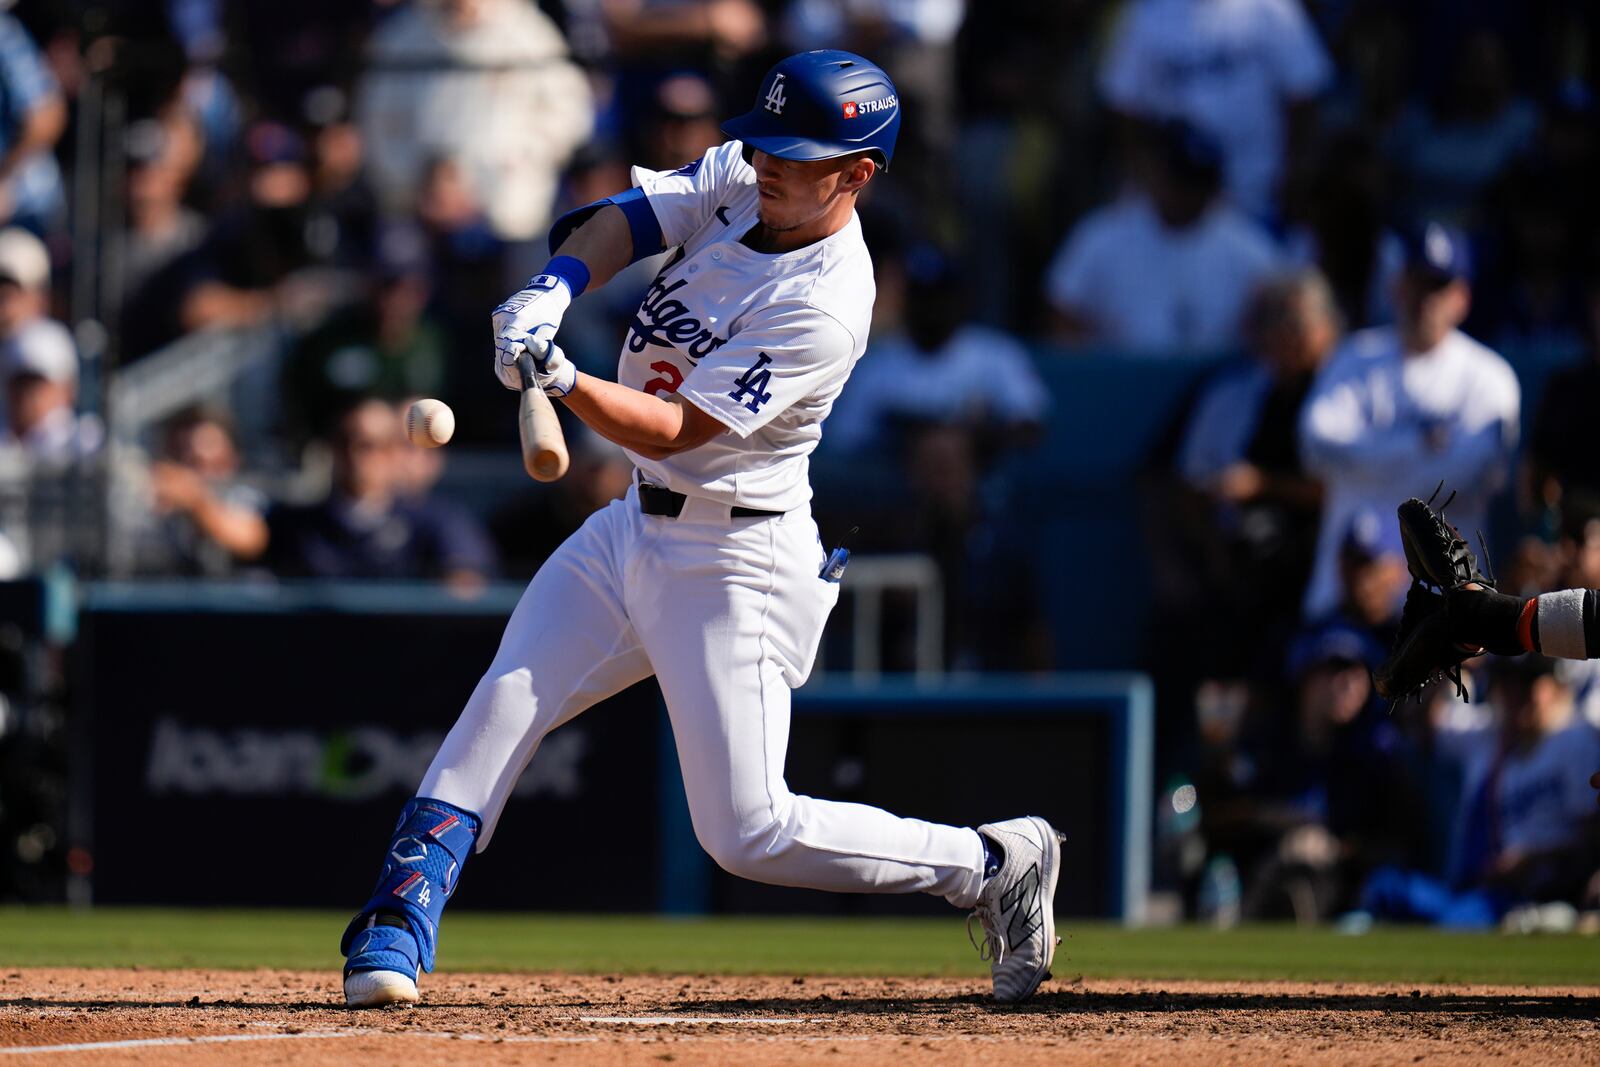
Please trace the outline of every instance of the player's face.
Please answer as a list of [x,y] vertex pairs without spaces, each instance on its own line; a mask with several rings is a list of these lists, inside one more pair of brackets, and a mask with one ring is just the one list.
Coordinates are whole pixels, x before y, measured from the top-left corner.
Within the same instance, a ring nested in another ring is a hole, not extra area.
[[870,160],[858,157],[813,161],[798,161],[782,159],[757,150],[753,153],[751,162],[756,173],[759,204],[758,215],[762,224],[774,232],[798,230],[841,210],[840,205],[863,186],[875,170],[875,164]]
[[1418,351],[1429,351],[1464,320],[1470,307],[1470,291],[1464,281],[1458,280],[1439,286],[1403,273],[1398,282],[1398,309],[1401,328],[1411,346]]

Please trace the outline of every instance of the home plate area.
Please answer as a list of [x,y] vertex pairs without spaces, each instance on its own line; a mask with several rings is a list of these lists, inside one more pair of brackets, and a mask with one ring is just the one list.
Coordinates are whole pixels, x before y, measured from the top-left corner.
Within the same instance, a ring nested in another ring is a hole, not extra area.
[[0,974],[0,1063],[323,1064],[414,1062],[437,1064],[711,1064],[715,1065],[936,1063],[943,1064],[1327,1063],[1592,1063],[1600,1037],[1600,1005],[1587,988],[1414,987],[1349,983],[1054,981],[1022,1007],[996,1006],[980,980],[936,979],[450,973],[426,976],[420,1006],[359,1012],[343,1009],[335,972],[102,969],[9,969]]

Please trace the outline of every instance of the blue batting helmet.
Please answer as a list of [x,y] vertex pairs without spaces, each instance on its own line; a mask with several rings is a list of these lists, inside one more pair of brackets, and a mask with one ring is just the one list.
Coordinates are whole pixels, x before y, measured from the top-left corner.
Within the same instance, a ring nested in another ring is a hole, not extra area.
[[860,56],[840,50],[818,50],[793,55],[776,64],[763,79],[754,107],[747,113],[724,122],[722,132],[774,157],[803,161],[818,160],[868,152],[881,167],[888,168],[900,123],[900,102],[893,83],[881,68]]

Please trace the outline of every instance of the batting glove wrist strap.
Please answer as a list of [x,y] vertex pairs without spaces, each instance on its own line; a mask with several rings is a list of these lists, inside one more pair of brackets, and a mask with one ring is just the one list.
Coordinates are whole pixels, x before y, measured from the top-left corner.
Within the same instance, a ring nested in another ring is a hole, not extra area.
[[347,928],[341,942],[341,952],[348,955],[352,941],[359,932],[367,928],[367,918],[377,911],[393,911],[405,916],[415,937],[423,970],[433,971],[438,926],[446,902],[458,884],[460,871],[471,853],[482,822],[472,813],[435,799],[415,798],[405,805],[385,856],[379,879],[371,897]]

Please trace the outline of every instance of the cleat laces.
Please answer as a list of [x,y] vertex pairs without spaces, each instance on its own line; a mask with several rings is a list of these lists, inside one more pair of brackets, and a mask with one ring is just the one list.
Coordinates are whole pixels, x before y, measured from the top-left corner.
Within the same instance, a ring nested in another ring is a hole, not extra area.
[[[999,922],[992,905],[980,902],[967,917],[967,930],[969,941],[978,952],[981,960],[997,966],[1003,961],[1006,953],[1004,938],[997,933]],[[973,919],[978,919],[984,932],[982,944],[973,934]]]

